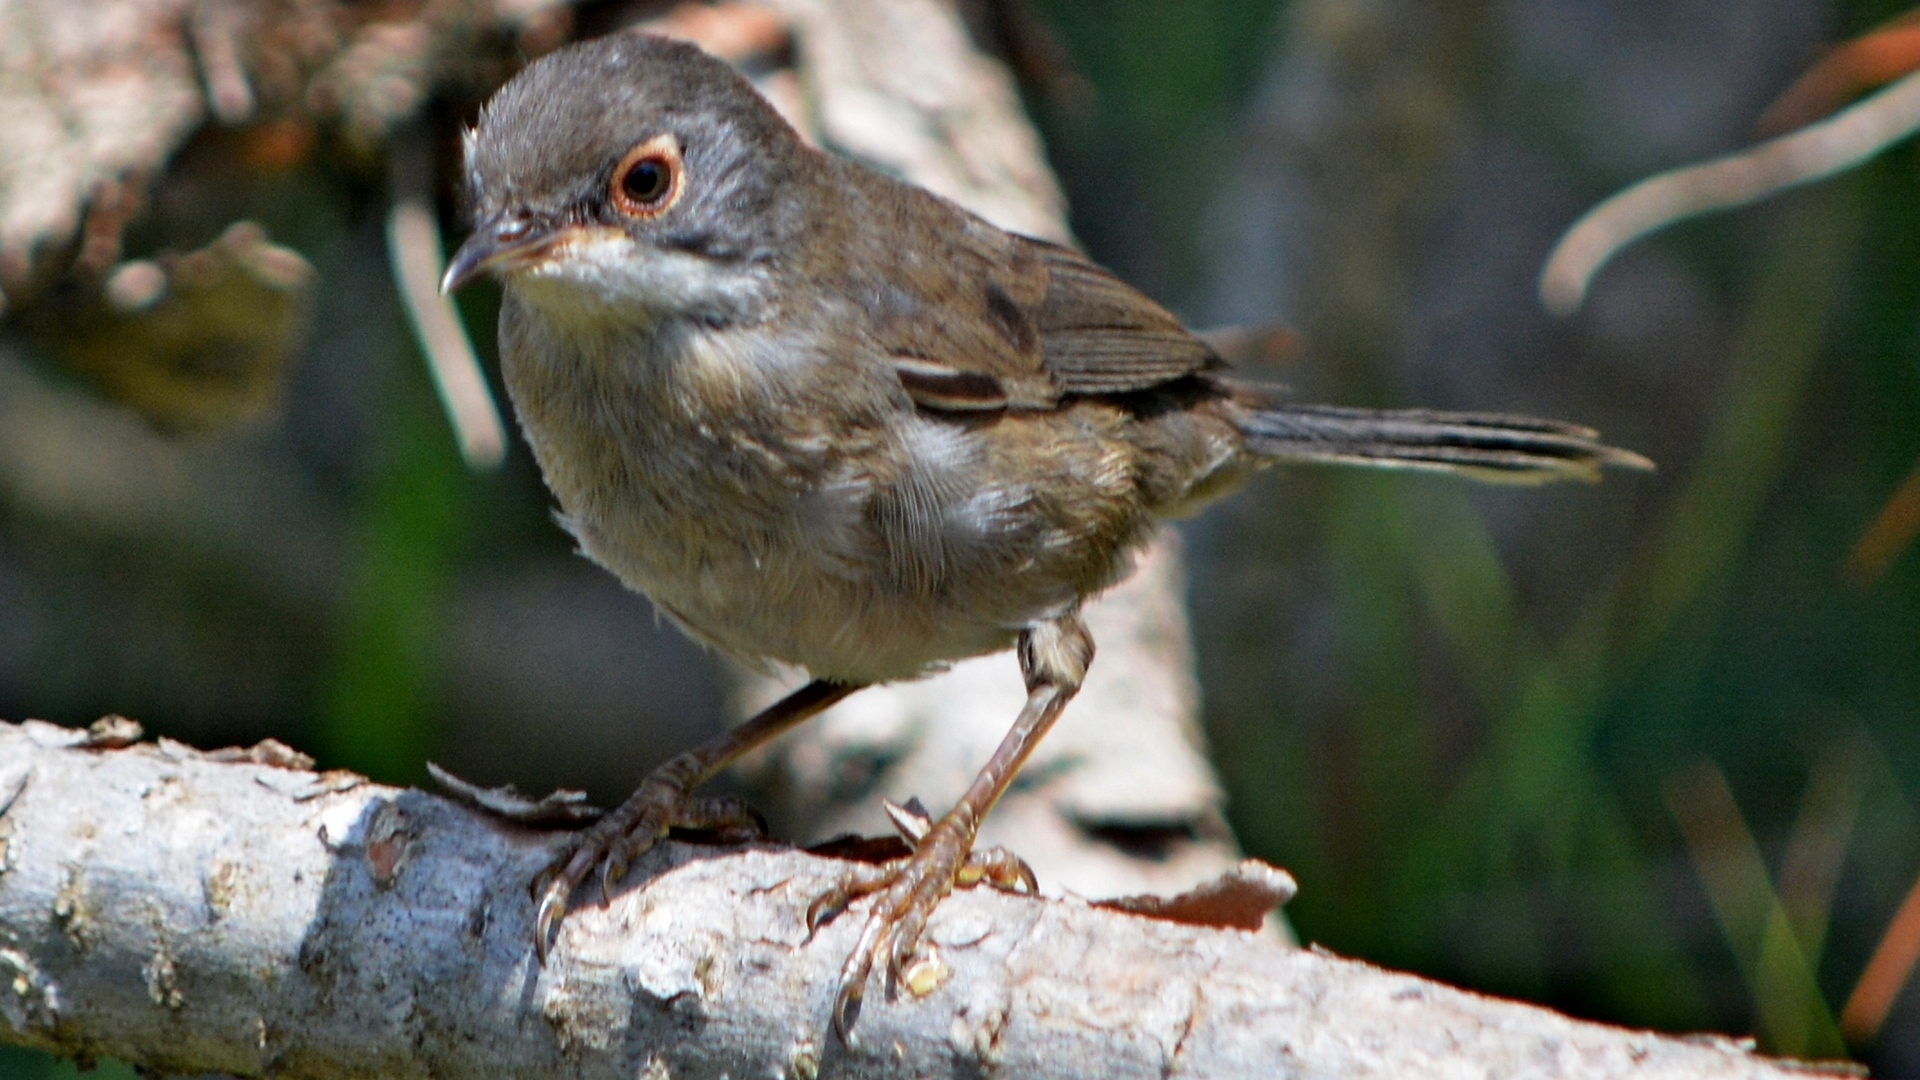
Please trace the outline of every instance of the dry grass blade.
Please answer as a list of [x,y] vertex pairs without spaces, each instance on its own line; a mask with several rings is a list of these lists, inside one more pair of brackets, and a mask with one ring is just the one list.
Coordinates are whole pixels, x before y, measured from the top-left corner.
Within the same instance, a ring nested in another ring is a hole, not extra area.
[[1666,793],[1670,810],[1680,827],[1715,916],[1755,1001],[1757,1026],[1770,1051],[1792,1056],[1830,1058],[1844,1054],[1845,1044],[1820,994],[1808,955],[1795,935],[1785,907],[1773,886],[1762,854],[1720,769],[1708,761],[1669,780]]
[[1832,910],[1841,874],[1859,817],[1866,788],[1865,771],[1870,752],[1864,736],[1841,739],[1829,745],[1815,762],[1781,860],[1778,887],[1781,904],[1811,968],[1818,968],[1832,919]]
[[1842,1010],[1840,1024],[1843,1034],[1854,1045],[1870,1042],[1882,1027],[1895,1001],[1920,959],[1920,880],[1916,882],[1899,908]]
[[1861,535],[1843,563],[1842,570],[1847,578],[1863,588],[1876,583],[1920,533],[1920,462],[1913,469]]

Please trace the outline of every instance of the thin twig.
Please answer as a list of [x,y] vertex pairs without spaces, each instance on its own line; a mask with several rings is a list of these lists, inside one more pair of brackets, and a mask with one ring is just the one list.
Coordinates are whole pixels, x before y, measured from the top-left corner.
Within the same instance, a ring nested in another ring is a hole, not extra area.
[[450,298],[439,292],[439,280],[444,270],[442,239],[432,209],[423,200],[405,196],[394,201],[387,218],[387,237],[393,273],[418,340],[428,360],[435,386],[458,440],[463,458],[473,468],[493,468],[503,460],[506,442],[501,416],[469,339]]
[[1594,275],[1615,253],[1642,236],[1690,216],[1747,205],[1791,187],[1831,176],[1861,163],[1920,128],[1920,73],[1907,76],[1830,118],[1729,157],[1660,174],[1641,181],[1599,204],[1568,230],[1549,257],[1540,279],[1541,300],[1550,311],[1564,316],[1580,308]]
[[241,60],[240,23],[245,16],[241,10],[225,0],[203,0],[193,11],[187,24],[191,41],[201,69],[209,109],[218,121],[229,126],[237,126],[252,118],[256,108],[256,97]]

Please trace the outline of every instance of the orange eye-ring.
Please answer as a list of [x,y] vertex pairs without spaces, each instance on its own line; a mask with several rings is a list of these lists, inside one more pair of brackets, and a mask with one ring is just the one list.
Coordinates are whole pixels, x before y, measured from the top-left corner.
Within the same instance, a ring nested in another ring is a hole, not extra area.
[[611,201],[622,212],[632,217],[651,218],[665,212],[679,198],[683,171],[682,157],[677,140],[669,133],[643,141],[627,153],[613,172],[609,190]]

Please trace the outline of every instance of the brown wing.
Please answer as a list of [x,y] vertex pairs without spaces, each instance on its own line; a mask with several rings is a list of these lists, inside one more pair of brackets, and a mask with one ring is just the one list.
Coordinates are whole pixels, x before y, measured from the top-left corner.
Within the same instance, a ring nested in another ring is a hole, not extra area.
[[[1054,407],[1064,394],[1115,394],[1144,389],[1223,364],[1217,354],[1159,305],[1068,248],[1004,232],[926,192],[862,171],[842,177],[856,197],[849,202],[855,212],[888,221],[891,229],[850,229],[840,265],[881,349],[893,358],[903,386],[922,407],[950,411]],[[887,250],[860,250],[881,235],[892,241]]]
[[1037,315],[1045,364],[1069,392],[1088,394],[1122,393],[1151,387],[1224,364],[1213,349],[1192,334],[1170,313],[1138,291],[1069,249],[1026,239],[1027,246],[1037,249],[1048,271],[1048,289]]

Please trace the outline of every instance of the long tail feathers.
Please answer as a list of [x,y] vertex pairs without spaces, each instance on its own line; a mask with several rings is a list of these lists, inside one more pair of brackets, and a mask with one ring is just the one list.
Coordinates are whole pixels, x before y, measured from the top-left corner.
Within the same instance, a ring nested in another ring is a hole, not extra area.
[[1603,444],[1592,429],[1524,416],[1415,410],[1377,410],[1242,399],[1239,423],[1251,450],[1274,459],[1317,461],[1461,473],[1483,481],[1529,484],[1569,479],[1596,481],[1605,466],[1650,470],[1654,464],[1640,455]]

